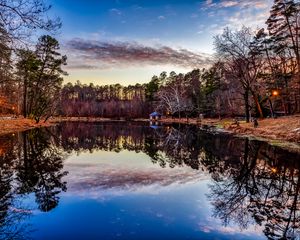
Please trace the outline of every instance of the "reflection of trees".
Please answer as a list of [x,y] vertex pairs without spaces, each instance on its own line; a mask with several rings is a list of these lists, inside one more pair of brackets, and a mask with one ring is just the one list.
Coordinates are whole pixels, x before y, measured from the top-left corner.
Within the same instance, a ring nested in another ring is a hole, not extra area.
[[[242,228],[246,228],[251,224],[256,223],[263,226],[265,235],[269,238],[290,238],[296,235],[300,222],[299,216],[300,205],[297,205],[300,185],[299,180],[299,166],[296,161],[300,156],[277,148],[271,147],[265,143],[243,139],[234,138],[228,135],[208,134],[193,127],[179,126],[169,126],[165,128],[159,128],[139,137],[139,145],[135,145],[135,151],[142,151],[151,157],[152,161],[163,167],[167,165],[171,167],[185,165],[197,169],[201,169],[210,173],[213,180],[209,197],[215,208],[214,215],[223,220],[224,224],[233,221]],[[124,148],[129,149],[128,142]]]
[[194,132],[195,129],[191,128],[183,127],[184,128],[176,127],[172,127],[170,126],[165,129],[160,129],[160,131],[164,131],[164,135],[161,133],[159,133],[160,138],[158,142],[156,143],[157,149],[155,158],[152,157],[152,161],[159,164],[160,166],[164,166],[168,165],[171,167],[186,165],[191,167],[194,169],[199,169],[200,166],[199,157],[198,157],[201,150],[197,136]]
[[129,125],[122,123],[116,122],[112,123],[98,124],[93,124],[77,122],[75,123],[66,123],[62,125],[61,135],[62,143],[62,147],[67,151],[75,151],[79,153],[83,151],[89,151],[91,152],[95,150],[112,151],[119,152],[122,150],[126,150],[139,152],[144,148],[146,135],[151,134],[151,129],[147,129],[142,125],[137,123],[133,123]]
[[211,193],[209,197],[214,207],[214,215],[222,219],[226,226],[231,220],[238,224],[241,228],[245,228],[254,221],[258,224],[264,226],[264,232],[267,237],[271,239],[293,239],[300,236],[299,231],[300,217],[299,219],[300,207],[298,200],[300,182],[299,173],[299,166],[297,162],[299,155],[287,152],[282,150],[271,148],[265,144],[255,141],[244,140],[244,150],[241,155],[239,165],[235,165],[232,161],[220,158],[220,161],[223,162],[223,166],[212,164],[210,167],[214,173],[214,183],[211,187]]
[[154,129],[135,123],[128,125],[121,123],[96,124],[92,125],[83,123],[66,124],[62,129],[62,146],[69,151],[73,150],[80,151],[97,149],[101,150],[118,152],[122,150],[141,151],[151,157],[152,161],[162,167],[189,166],[194,169],[200,169],[209,173],[213,180],[209,197],[214,207],[214,215],[223,220],[224,224],[233,221],[242,228],[246,228],[254,222],[263,226],[265,235],[269,238],[290,238],[296,235],[300,223],[298,199],[300,183],[299,176],[299,166],[296,160],[299,159],[299,155],[275,148],[261,142],[235,138],[225,134],[210,134],[200,131],[196,127],[178,126],[170,126]]
[[11,135],[4,138],[2,136],[0,139],[0,150],[1,148],[0,157],[0,239],[25,239],[26,226],[22,225],[20,222],[28,216],[28,211],[22,207],[18,206],[18,201],[14,197],[14,168],[17,163],[17,142],[14,136]]
[[[237,168],[231,168],[226,166],[230,161],[232,164],[231,159],[227,159],[227,163],[223,163],[222,165],[215,166],[214,170],[211,165],[210,167],[211,171],[215,174],[212,175],[215,182],[211,187],[213,194],[210,196],[216,204],[215,205],[215,215],[222,219],[227,225],[232,215],[233,219],[242,227],[246,228],[248,224],[252,222],[247,213],[247,209],[245,203],[246,197],[256,193],[256,180],[254,175],[253,177],[253,169],[256,165],[256,160],[258,151],[260,147],[259,143],[254,144],[254,145],[250,150],[249,144],[249,140],[245,140],[245,149],[243,153],[240,157],[240,163]],[[234,174],[234,180],[239,184],[234,184],[230,181],[227,180]],[[221,157],[218,161],[222,162]],[[237,166],[234,163],[233,166]]]
[[66,190],[66,183],[62,181],[62,177],[67,173],[61,171],[63,167],[62,158],[63,154],[52,142],[53,137],[45,130],[37,129],[11,136],[6,136],[0,139],[0,149],[2,149],[0,156],[0,239],[21,239],[26,238],[27,227],[21,223],[29,215],[31,211],[23,206],[20,200],[26,195],[30,193],[35,193],[36,199],[40,210],[44,211],[48,211],[54,208],[58,203],[59,198],[58,193]]
[[179,129],[176,127],[159,128],[155,130],[149,127],[140,123],[131,123],[130,125],[115,122],[113,123],[90,124],[77,122],[78,123],[65,123],[62,128],[61,136],[62,142],[62,147],[67,151],[75,151],[79,153],[83,151],[91,151],[98,150],[119,152],[124,150],[140,152],[141,151],[150,156],[153,162],[158,164],[164,168],[167,164],[171,167],[178,166],[185,164],[193,168],[198,169],[200,163],[198,159],[200,148],[196,147],[199,145],[197,136],[192,132],[196,129],[183,127]]
[[18,191],[21,194],[30,192],[34,192],[36,196],[36,200],[41,211],[49,211],[57,206],[59,198],[57,195],[62,191],[66,191],[66,182],[62,182],[62,177],[68,173],[60,171],[63,167],[62,157],[63,153],[58,148],[51,144],[51,139],[48,131],[33,130],[30,132],[26,132],[22,133],[23,145],[23,156],[20,160],[20,164],[18,168],[18,179],[20,183]]
[[14,198],[13,186],[14,174],[14,170],[16,154],[15,148],[16,142],[13,136],[6,136],[5,139],[0,137],[0,147],[1,151],[0,158],[0,239],[24,239],[24,227],[19,223],[28,215],[26,211],[27,210],[15,211],[16,202]]
[[214,207],[214,216],[220,218],[226,226],[231,220],[242,228],[246,228],[251,224],[256,223],[263,226],[265,235],[270,239],[287,238],[292,239],[300,236],[300,202],[298,198],[300,186],[300,165],[297,161],[300,155],[270,146],[262,142],[236,138],[226,135],[219,134],[214,135],[199,131],[192,127],[169,127],[165,132],[165,135],[160,140],[153,143],[155,151],[149,146],[147,153],[152,149],[151,155],[154,163],[155,162],[162,166],[180,166],[184,164],[195,169],[201,169],[210,173],[213,180],[209,197]]

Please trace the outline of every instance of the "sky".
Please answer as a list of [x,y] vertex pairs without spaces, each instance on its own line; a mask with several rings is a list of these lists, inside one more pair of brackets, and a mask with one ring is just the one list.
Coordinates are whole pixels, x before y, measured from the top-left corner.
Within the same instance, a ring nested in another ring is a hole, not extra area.
[[68,56],[68,65],[65,70],[70,74],[65,79],[65,83],[79,80],[83,83],[93,83],[98,85],[113,84],[119,83],[125,85],[149,82],[154,74],[158,75],[162,71],[184,73],[196,68],[209,67],[214,51],[213,42],[214,36],[221,34],[225,27],[237,29],[244,25],[255,29],[263,27],[269,13],[273,0],[156,0],[47,0],[52,6],[50,14],[61,17],[63,27],[57,37],[61,44],[61,51]]

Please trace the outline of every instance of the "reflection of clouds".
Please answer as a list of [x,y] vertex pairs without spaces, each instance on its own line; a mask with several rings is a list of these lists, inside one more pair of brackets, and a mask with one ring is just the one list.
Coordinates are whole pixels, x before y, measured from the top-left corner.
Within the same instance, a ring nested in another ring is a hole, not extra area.
[[263,232],[263,227],[261,227],[256,225],[252,225],[245,229],[241,230],[238,226],[221,226],[218,228],[216,230],[222,233],[233,234],[239,233],[239,232],[243,234],[243,235],[247,235],[250,236],[254,234],[257,235],[261,235],[262,230]]
[[236,226],[225,226],[221,225],[217,219],[213,218],[208,218],[207,221],[202,222],[198,223],[199,229],[202,232],[209,233],[214,232],[218,232],[222,234],[226,234],[233,235],[240,234],[246,236],[251,236],[256,235],[258,239],[260,235],[261,237],[261,233],[263,230],[263,226],[251,225],[246,229],[241,229],[240,227]]
[[104,195],[122,195],[128,192],[135,193],[148,193],[155,194],[166,188],[178,187],[185,184],[198,182],[196,181],[207,179],[207,176],[202,172],[189,169],[179,168],[181,169],[167,169],[147,168],[143,169],[139,168],[129,168],[112,166],[105,164],[92,165],[94,164],[76,165],[72,164],[66,167],[70,174],[65,179],[68,183],[68,193],[74,194],[82,196],[87,196],[91,198],[100,198]]
[[19,213],[32,214],[33,212],[33,210],[31,210],[20,208],[10,207],[10,209],[12,212]]

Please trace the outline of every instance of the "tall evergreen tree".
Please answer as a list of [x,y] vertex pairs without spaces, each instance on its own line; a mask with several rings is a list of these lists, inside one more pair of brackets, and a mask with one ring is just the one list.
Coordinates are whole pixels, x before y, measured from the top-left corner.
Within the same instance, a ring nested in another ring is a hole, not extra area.
[[[274,0],[274,3],[270,12],[270,15],[266,23],[267,24],[272,46],[271,46],[274,52],[279,55],[285,54],[290,56],[289,60],[285,60],[291,70],[295,64],[296,68],[296,80],[298,87],[298,91],[297,95],[300,94],[300,37],[300,24],[299,20],[300,8],[300,2],[293,0]],[[297,110],[300,111],[300,105],[297,100],[295,102]]]
[[18,78],[23,91],[22,92],[22,97],[23,101],[22,108],[22,113],[25,118],[27,117],[28,109],[27,103],[28,97],[28,93],[32,93],[32,87],[36,78],[37,71],[40,63],[36,55],[33,51],[29,50],[22,49],[17,51],[18,59],[19,59],[16,65],[18,72]]
[[59,48],[59,42],[51,36],[45,35],[40,38],[35,51],[23,50],[19,50],[19,61],[17,65],[20,78],[23,88],[23,114],[25,118],[28,115],[33,118],[39,123],[41,117],[49,118],[53,114],[57,107],[60,96],[60,91],[63,79],[62,76],[67,74],[62,70],[62,66],[66,64],[66,56],[63,56],[58,52]]

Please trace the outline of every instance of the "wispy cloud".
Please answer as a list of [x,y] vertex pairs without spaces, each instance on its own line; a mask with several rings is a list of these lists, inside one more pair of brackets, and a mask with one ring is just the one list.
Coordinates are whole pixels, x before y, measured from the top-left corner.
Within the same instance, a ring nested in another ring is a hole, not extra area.
[[[72,62],[71,67],[86,68],[97,68],[101,69],[115,67],[126,67],[134,65],[138,66],[145,65],[170,65],[189,68],[204,67],[211,63],[210,55],[206,54],[193,52],[186,49],[177,49],[166,46],[159,45],[157,46],[146,46],[137,42],[122,42],[94,41],[77,38],[67,42],[66,46],[72,54],[71,57]],[[82,64],[83,61],[86,64]],[[76,62],[78,63],[76,67]]]
[[202,4],[202,11],[208,11],[208,16],[219,20],[206,27],[206,31],[209,31],[214,34],[220,34],[225,27],[236,29],[240,28],[244,26],[250,27],[254,29],[258,28],[263,27],[269,15],[269,13],[273,0],[254,0],[250,1],[246,0],[223,0],[219,1],[213,0],[208,0]]
[[247,8],[249,7],[259,9],[263,9],[267,8],[269,4],[268,5],[269,0],[250,0],[252,1],[246,0],[223,0],[219,1],[213,0],[207,0],[204,4],[205,7],[208,8],[213,8],[211,7],[218,8],[230,8],[232,7]]
[[224,1],[220,3],[220,7],[226,7],[224,8],[228,7],[231,7],[239,5],[239,2],[235,1]]
[[116,15],[122,15],[122,11],[118,9],[114,8],[112,8],[111,10],[110,8],[110,13]]

